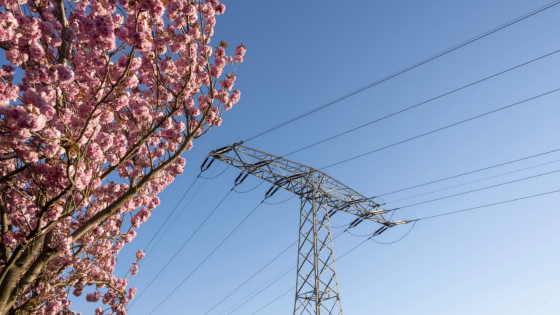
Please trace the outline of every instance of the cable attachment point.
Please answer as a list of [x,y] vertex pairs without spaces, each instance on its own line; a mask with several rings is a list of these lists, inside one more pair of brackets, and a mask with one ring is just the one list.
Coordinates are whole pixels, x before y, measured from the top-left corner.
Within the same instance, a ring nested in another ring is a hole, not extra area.
[[248,177],[249,173],[246,173],[244,177],[243,174],[246,172],[242,171],[238,176],[235,181],[235,186],[237,186],[244,182],[244,180]]
[[379,235],[386,231],[389,227],[387,226],[383,226],[377,230],[373,233],[372,237],[375,236]]
[[214,162],[215,158],[212,158],[208,164],[209,165],[206,165],[207,161],[208,163],[209,155],[204,161],[201,166],[201,173],[209,169],[213,162]]
[[331,217],[338,212],[338,209],[336,208],[331,209],[328,213],[328,217],[330,218]]
[[405,220],[400,220],[402,221],[398,221],[392,222],[392,224],[393,226],[402,225],[408,224],[409,222]]
[[279,190],[280,186],[274,185],[266,192],[265,197],[265,199],[267,199],[271,197]]
[[363,222],[364,219],[362,218],[359,218],[355,219],[351,224],[350,222],[349,229],[352,228],[356,227],[358,225],[362,222]]

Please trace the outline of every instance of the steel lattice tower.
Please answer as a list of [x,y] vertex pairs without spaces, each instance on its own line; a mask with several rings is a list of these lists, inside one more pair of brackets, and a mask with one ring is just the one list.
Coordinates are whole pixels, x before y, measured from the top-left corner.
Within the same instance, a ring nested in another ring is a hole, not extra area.
[[384,225],[375,233],[379,234],[395,224],[385,219],[383,215],[387,212],[381,209],[379,204],[353,190],[324,173],[313,168],[238,144],[234,144],[211,152],[208,156],[214,158],[208,163],[208,159],[202,164],[203,172],[217,159],[242,170],[235,183],[240,183],[250,174],[274,184],[267,192],[267,197],[272,196],[280,187],[300,196],[301,202],[297,272],[297,279],[294,311],[294,315],[306,314],[317,315],[343,314],[340,298],[335,264],[335,260],[330,222],[330,217],[338,211],[343,211],[358,216],[350,226],[354,226],[364,220],[369,220]]

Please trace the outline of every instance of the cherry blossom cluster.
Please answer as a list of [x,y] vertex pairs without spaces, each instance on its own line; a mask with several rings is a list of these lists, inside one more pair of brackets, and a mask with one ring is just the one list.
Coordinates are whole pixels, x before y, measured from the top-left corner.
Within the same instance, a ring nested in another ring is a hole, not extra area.
[[[160,202],[158,195],[183,172],[187,161],[180,155],[192,148],[194,141],[223,122],[223,113],[240,101],[241,92],[234,90],[236,65],[244,61],[245,45],[229,48],[227,42],[211,43],[217,16],[225,12],[226,6],[217,0],[73,0],[0,0],[0,45],[8,62],[0,67],[0,314],[13,313],[45,315],[72,314],[70,298],[85,295],[86,301],[101,304],[94,314],[126,314],[126,304],[135,297],[136,288],[128,288],[128,279],[113,275],[119,251],[134,239],[140,226],[147,221]],[[134,276],[138,271],[138,262],[146,255],[140,250],[129,272]]]

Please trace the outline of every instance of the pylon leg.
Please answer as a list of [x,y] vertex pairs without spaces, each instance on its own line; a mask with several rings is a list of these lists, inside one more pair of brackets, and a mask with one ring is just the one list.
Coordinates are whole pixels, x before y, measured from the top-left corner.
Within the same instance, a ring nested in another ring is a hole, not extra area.
[[315,191],[313,190],[306,194],[302,194],[301,202],[297,274],[297,281],[294,311],[294,315],[308,314],[315,315],[343,315],[339,293],[330,223],[326,203],[315,195]]

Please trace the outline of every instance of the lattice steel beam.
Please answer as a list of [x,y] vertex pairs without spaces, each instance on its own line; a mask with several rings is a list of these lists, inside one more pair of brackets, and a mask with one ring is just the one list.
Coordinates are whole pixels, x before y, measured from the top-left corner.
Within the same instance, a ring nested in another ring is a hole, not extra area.
[[[245,177],[249,174],[259,177],[277,186],[275,190],[283,188],[302,197],[305,189],[315,190],[317,195],[321,196],[330,207],[331,216],[337,211],[344,211],[355,215],[362,219],[370,220],[389,227],[393,225],[382,215],[387,212],[381,209],[379,204],[375,202],[370,198],[366,197],[324,173],[307,166],[282,158],[238,144],[234,144],[211,152],[210,156],[242,170],[246,172]],[[314,185],[310,184],[310,179],[319,184]],[[243,179],[240,174],[238,180]],[[274,189],[268,192],[273,193]]]
[[336,273],[335,260],[330,223],[330,217],[338,211],[350,213],[358,217],[351,225],[356,225],[363,220],[369,220],[384,225],[377,233],[395,225],[384,217],[386,211],[380,208],[379,204],[355,191],[324,173],[307,166],[279,157],[238,144],[234,144],[211,152],[208,156],[214,158],[208,163],[208,159],[203,163],[202,170],[207,170],[216,158],[243,171],[236,179],[236,184],[240,183],[250,174],[256,176],[273,184],[266,195],[271,197],[280,187],[300,196],[301,202],[296,290],[294,310],[294,315],[308,314],[315,315],[326,314],[343,315]]

